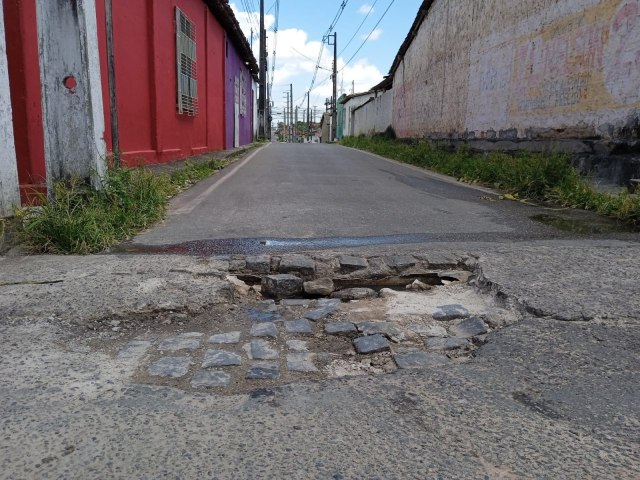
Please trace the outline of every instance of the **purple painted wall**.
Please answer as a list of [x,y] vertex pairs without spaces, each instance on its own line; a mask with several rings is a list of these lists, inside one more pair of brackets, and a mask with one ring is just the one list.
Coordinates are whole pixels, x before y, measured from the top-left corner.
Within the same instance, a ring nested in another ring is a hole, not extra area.
[[226,132],[225,137],[225,148],[229,149],[234,147],[235,126],[236,78],[238,79],[239,95],[239,144],[240,146],[252,143],[253,139],[253,113],[252,90],[252,77],[250,72],[237,52],[232,42],[227,40],[227,47],[225,77],[225,128]]

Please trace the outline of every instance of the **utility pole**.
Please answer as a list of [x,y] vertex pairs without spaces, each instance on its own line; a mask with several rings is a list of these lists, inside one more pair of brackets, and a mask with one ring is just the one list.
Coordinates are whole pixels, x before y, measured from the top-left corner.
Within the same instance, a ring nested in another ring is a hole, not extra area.
[[291,83],[290,86],[290,97],[289,95],[290,101],[289,113],[290,115],[290,124],[292,128],[290,128],[290,142],[293,143],[294,141],[293,127],[294,125],[293,118],[294,114],[293,109],[293,88]]
[[[334,48],[333,75],[332,73],[333,85],[332,113],[331,135],[330,136],[332,141],[335,141],[336,136],[337,118],[337,32],[334,32],[333,35],[328,35],[328,45],[333,46]],[[331,37],[333,37],[333,43],[331,43]]]
[[286,95],[286,103],[284,107],[284,132],[282,132],[282,136],[284,140],[284,141],[288,141],[289,137],[288,120],[289,95],[289,91],[287,91],[283,93],[287,94]]
[[298,119],[298,111],[299,107],[297,105],[295,108],[295,127],[294,131],[295,135],[295,143],[299,143],[299,138]]
[[311,127],[310,106],[310,92],[311,91],[307,92],[307,114],[306,118],[307,122],[307,139],[310,143],[311,139]]
[[267,55],[266,50],[266,33],[264,29],[264,0],[260,0],[260,34],[259,77],[259,89],[258,112],[258,121],[259,125],[258,134],[260,138],[265,138],[266,115],[265,114],[266,92],[266,59]]

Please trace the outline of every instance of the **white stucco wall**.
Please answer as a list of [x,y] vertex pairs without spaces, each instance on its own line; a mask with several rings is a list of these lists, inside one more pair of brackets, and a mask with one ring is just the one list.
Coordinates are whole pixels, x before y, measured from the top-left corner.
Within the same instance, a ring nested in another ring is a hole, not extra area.
[[45,135],[45,157],[48,182],[72,176],[91,178],[96,185],[106,169],[106,147],[104,139],[104,119],[98,45],[95,0],[60,0],[53,2],[46,0],[37,0],[37,15],[44,131]]
[[627,135],[640,117],[640,0],[485,0],[478,2],[463,0],[436,0],[394,75],[394,103],[393,126],[400,137],[413,137],[473,132],[476,138],[492,138],[502,131],[528,138],[583,138],[595,136],[614,138]]
[[11,215],[13,207],[19,205],[20,200],[15,147],[12,118],[12,112],[8,74],[3,7],[3,0],[0,0],[0,217]]
[[362,134],[369,135],[385,132],[392,124],[393,96],[393,90],[376,92],[376,97],[356,110],[353,117],[354,123],[353,127],[354,137]]
[[348,101],[344,103],[344,110],[343,137],[353,136],[354,134],[352,127],[352,121],[355,115],[355,110],[359,107],[370,100],[375,95],[372,93],[367,93],[349,99]]

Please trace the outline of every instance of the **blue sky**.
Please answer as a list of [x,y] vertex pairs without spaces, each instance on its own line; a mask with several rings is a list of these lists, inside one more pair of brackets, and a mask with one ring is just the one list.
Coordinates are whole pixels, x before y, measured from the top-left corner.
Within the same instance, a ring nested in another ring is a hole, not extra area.
[[[338,90],[351,93],[354,81],[356,92],[365,91],[380,81],[386,75],[397,52],[415,18],[422,0],[346,0],[346,5],[334,29],[337,34],[339,58]],[[274,41],[276,41],[276,60],[272,98],[275,103],[274,112],[280,112],[285,102],[285,91],[293,82],[294,104],[306,106],[305,92],[309,89],[313,78],[323,36],[340,10],[343,0],[280,0],[277,40],[273,31],[275,20],[275,0],[265,0],[265,9],[268,13],[265,20],[268,33],[268,49],[270,66],[273,59]],[[311,98],[311,105],[323,110],[325,98],[332,95],[332,85],[329,79],[333,56],[333,48],[325,45]],[[251,29],[257,30],[258,18],[257,14],[258,0],[232,0],[230,3],[245,33],[249,38]],[[257,58],[258,39],[256,33],[253,43]],[[280,115],[274,115],[275,122],[280,119]]]

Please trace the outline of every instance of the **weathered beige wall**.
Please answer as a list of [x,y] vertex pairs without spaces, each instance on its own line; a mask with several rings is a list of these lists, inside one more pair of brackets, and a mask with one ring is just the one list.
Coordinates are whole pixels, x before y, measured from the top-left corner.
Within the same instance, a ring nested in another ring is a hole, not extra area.
[[348,99],[344,104],[343,110],[344,114],[343,121],[343,137],[351,136],[355,135],[354,131],[356,118],[359,116],[358,109],[376,95],[373,93],[368,92],[364,94],[359,94],[358,96]]
[[362,134],[367,135],[384,132],[392,125],[393,95],[392,89],[387,91],[374,92],[375,96],[369,102],[358,108],[355,112],[353,119],[353,135],[357,136]]
[[393,126],[400,137],[473,135],[477,138],[515,137],[547,138],[627,137],[640,116],[640,0],[436,0],[394,76]]

